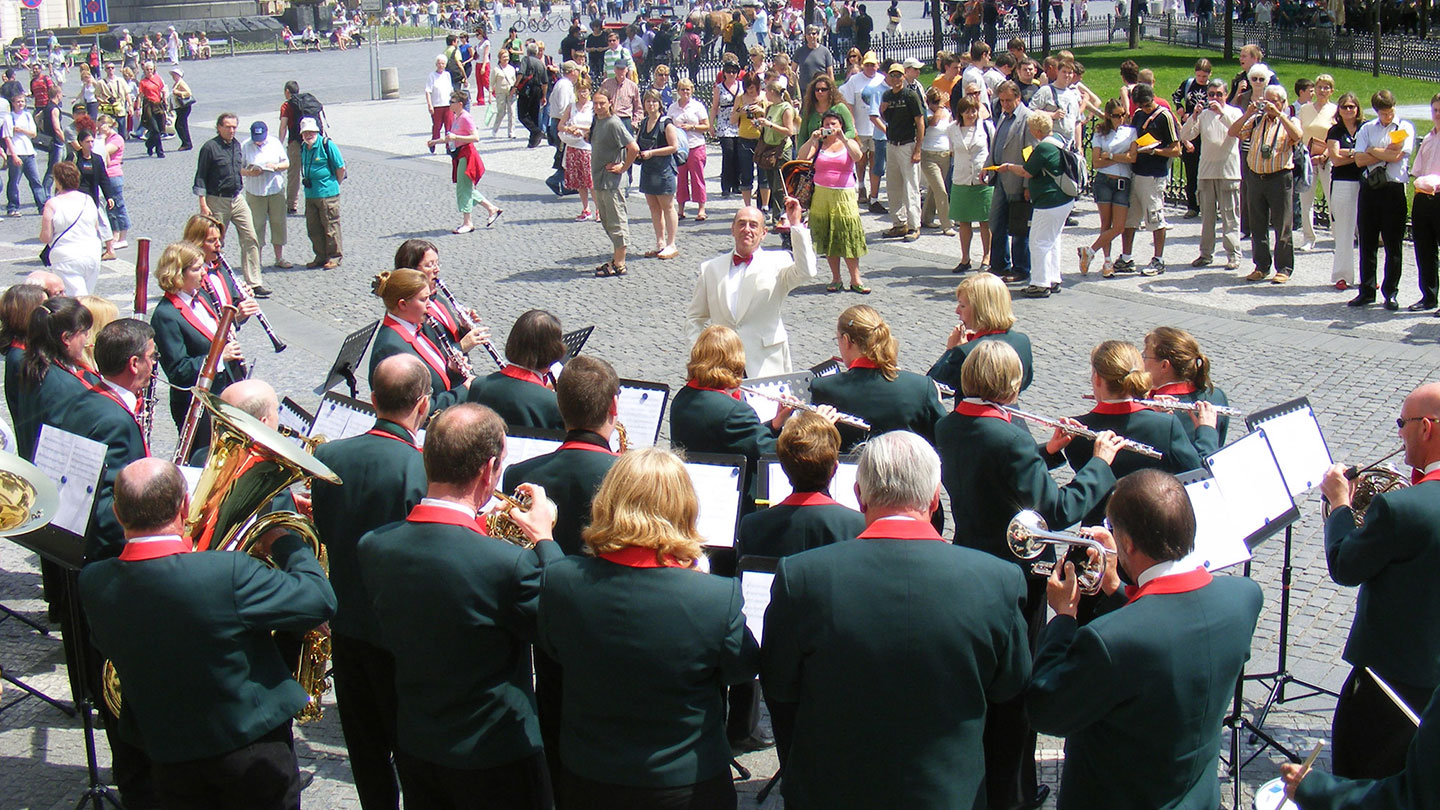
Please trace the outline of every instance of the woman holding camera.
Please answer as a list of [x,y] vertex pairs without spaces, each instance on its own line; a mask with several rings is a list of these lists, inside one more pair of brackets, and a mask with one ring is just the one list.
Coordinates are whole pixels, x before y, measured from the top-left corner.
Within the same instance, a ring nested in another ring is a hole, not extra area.
[[810,228],[816,252],[826,256],[832,275],[827,292],[839,292],[845,288],[840,275],[840,262],[843,257],[849,272],[850,290],[864,295],[872,291],[861,282],[858,259],[868,253],[857,201],[855,167],[862,154],[858,141],[846,134],[843,117],[833,107],[823,113],[819,127],[812,132],[800,149],[800,159],[814,161],[814,192],[810,208]]

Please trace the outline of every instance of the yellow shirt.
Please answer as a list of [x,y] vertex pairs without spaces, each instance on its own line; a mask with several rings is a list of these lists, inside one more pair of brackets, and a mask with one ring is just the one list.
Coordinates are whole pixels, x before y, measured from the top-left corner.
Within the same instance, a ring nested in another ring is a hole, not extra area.
[[[759,129],[744,112],[744,108],[750,105],[743,103],[741,99],[737,99],[736,107],[741,110],[739,125],[739,137],[754,140],[759,138],[761,134]],[[757,104],[761,107],[762,111],[768,108],[768,103],[762,94],[753,104]]]

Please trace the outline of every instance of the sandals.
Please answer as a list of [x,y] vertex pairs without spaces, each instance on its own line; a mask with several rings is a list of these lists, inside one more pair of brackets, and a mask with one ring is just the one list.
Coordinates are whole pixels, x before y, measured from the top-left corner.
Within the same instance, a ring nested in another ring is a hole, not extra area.
[[846,289],[845,285],[839,282],[832,282],[826,286],[826,293],[837,293]]
[[656,258],[663,260],[668,260],[676,258],[678,255],[678,249],[674,248],[667,248],[666,250],[662,250],[656,254]]
[[626,274],[627,268],[623,265],[617,266],[610,262],[607,262],[596,268],[594,275],[597,277],[609,277],[622,276]]
[[708,213],[700,213],[695,216],[695,222],[703,222],[708,220]]
[[473,225],[463,225],[452,230],[452,234],[465,234],[473,232],[475,229]]
[[863,284],[852,284],[849,286],[849,290],[856,293],[864,295],[871,294],[872,290],[867,286]]
[[659,250],[651,250],[646,252],[642,255],[646,258],[655,258],[659,256],[661,251]]
[[501,216],[503,213],[503,209],[497,209],[488,219],[486,225],[487,228],[492,227]]

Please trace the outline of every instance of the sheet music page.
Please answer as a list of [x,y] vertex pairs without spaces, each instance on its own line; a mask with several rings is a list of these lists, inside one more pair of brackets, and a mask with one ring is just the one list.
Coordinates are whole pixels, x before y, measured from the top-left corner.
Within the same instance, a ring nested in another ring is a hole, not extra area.
[[278,409],[279,425],[294,432],[294,436],[288,436],[295,444],[303,449],[305,445],[301,438],[309,435],[312,424],[283,401]]
[[328,397],[323,399],[317,411],[309,437],[324,436],[329,442],[364,434],[375,424],[375,414],[357,410],[343,402]]
[[90,520],[94,499],[103,467],[107,449],[106,445],[46,424],[42,428],[36,447],[34,465],[57,485],[59,502],[53,524],[77,535],[84,535]]
[[1185,487],[1195,513],[1196,521],[1195,549],[1183,559],[1186,569],[1203,566],[1209,571],[1215,571],[1248,561],[1252,556],[1244,541],[1249,533],[1241,530],[1234,523],[1224,496],[1214,479],[1207,478],[1189,483]]
[[746,619],[746,624],[757,642],[763,641],[764,615],[770,601],[772,586],[776,574],[769,572],[742,570],[740,574],[743,605],[742,609]]
[[1270,448],[1264,428],[1260,428],[1220,450],[1208,459],[1208,466],[1223,495],[1226,508],[1242,537],[1247,537],[1281,516],[1293,506],[1293,501]]
[[685,466],[699,497],[699,512],[697,528],[707,546],[730,547],[734,546],[743,483],[739,468],[735,467],[687,462]]
[[[829,488],[830,497],[839,503],[858,512],[860,508],[854,488],[858,471],[858,464],[840,461]],[[774,460],[767,463],[768,498],[772,507],[793,493],[793,488],[781,465]]]
[[500,471],[501,481],[510,466],[556,451],[562,443],[560,440],[523,436],[507,436],[505,459]]
[[1291,496],[1297,498],[1310,489],[1319,486],[1325,472],[1334,463],[1315,415],[1311,407],[1280,415],[1255,425],[1264,429]]
[[[774,419],[779,409],[779,404],[773,400],[742,390],[742,397],[755,411],[760,421],[768,423]],[[753,385],[747,382],[745,387],[751,387],[777,395],[791,395],[791,385],[787,382],[780,381]]]
[[[625,425],[630,448],[635,449],[651,447],[655,444],[662,421],[666,404],[666,393],[663,389],[653,388],[628,387],[622,384],[619,391],[617,420]],[[618,439],[612,437],[612,449],[618,451]]]
[[185,481],[188,493],[193,496],[197,488],[202,471],[201,467],[180,466],[178,468]]

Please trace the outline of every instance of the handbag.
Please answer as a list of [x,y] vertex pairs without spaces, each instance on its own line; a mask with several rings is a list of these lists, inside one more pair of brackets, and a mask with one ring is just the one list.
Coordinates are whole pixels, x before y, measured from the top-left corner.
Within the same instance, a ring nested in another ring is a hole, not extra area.
[[766,142],[761,138],[755,149],[755,163],[759,168],[769,170],[780,166],[783,161],[786,148],[786,143],[772,145]]
[[43,265],[47,267],[51,266],[51,254],[53,246],[72,228],[78,223],[79,216],[57,236],[43,247],[39,253],[39,257]]
[[1373,190],[1377,190],[1383,188],[1390,182],[1386,171],[1386,167],[1382,164],[1377,164],[1366,169],[1363,175],[1363,180],[1368,187]]

